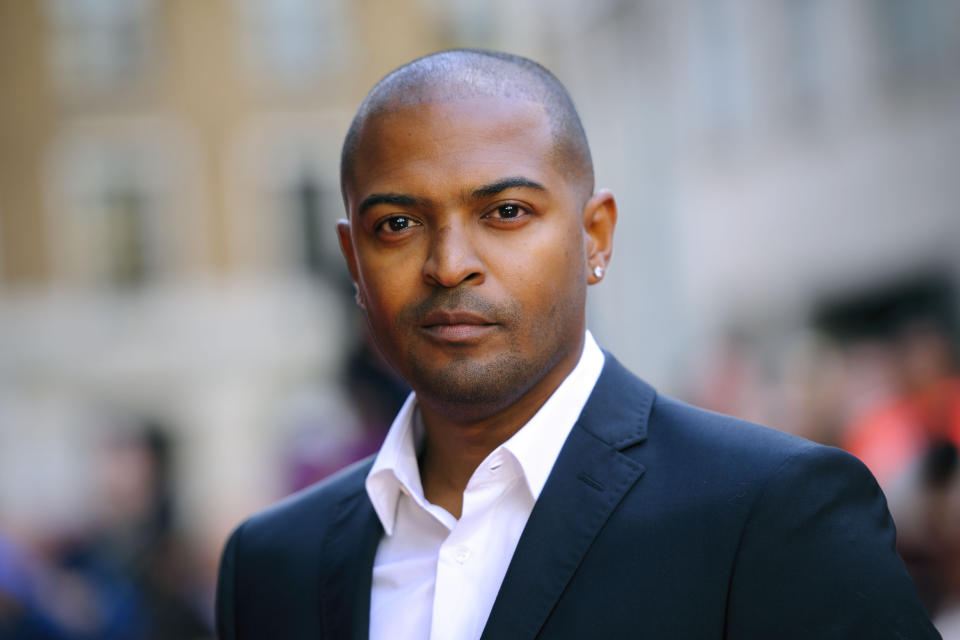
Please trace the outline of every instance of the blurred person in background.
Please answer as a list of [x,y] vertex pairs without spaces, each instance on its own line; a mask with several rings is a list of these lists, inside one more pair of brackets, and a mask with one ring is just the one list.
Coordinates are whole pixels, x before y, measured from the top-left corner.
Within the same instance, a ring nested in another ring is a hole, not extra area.
[[36,542],[37,550],[0,539],[0,640],[32,639],[85,640],[155,640],[211,638],[212,634],[201,614],[200,591],[193,562],[173,531],[170,477],[171,453],[169,440],[160,426],[146,422],[140,430],[116,432],[105,440],[100,451],[97,512],[89,528],[62,539]]
[[609,191],[594,191],[592,161],[580,121],[565,89],[551,73],[527,59],[494,52],[459,50],[430,55],[399,68],[376,85],[359,109],[344,143],[341,177],[349,220],[339,224],[341,245],[373,335],[386,358],[414,390],[395,420],[378,455],[247,520],[233,533],[224,551],[218,586],[217,621],[220,638],[526,638],[649,637],[716,638],[937,638],[894,548],[894,532],[882,493],[866,469],[849,455],[795,437],[699,410],[658,394],[597,346],[585,322],[586,287],[601,281],[609,265],[617,210]]
[[141,428],[131,433],[116,434],[105,443],[101,465],[101,492],[103,509],[100,522],[68,555],[70,561],[84,566],[109,568],[130,582],[138,603],[140,634],[131,637],[156,639],[167,638],[198,638],[210,636],[209,628],[201,618],[198,597],[201,586],[198,582],[193,558],[177,535],[174,525],[175,508],[172,487],[173,448],[170,438],[161,425],[146,420]]
[[[955,291],[947,269],[928,270],[821,301],[815,308],[811,326],[829,348],[814,370],[815,378],[829,381],[830,391],[814,423],[819,423],[820,440],[837,445],[858,456],[870,469],[886,493],[898,531],[897,547],[918,588],[924,604],[945,637],[960,637],[960,478],[957,451],[960,440],[960,386]],[[803,410],[812,416],[809,403]]]
[[97,512],[89,529],[59,539],[34,540],[31,546],[0,537],[0,640],[155,640],[209,638],[212,634],[201,616],[191,564],[171,528],[170,444],[161,427],[147,423],[140,431],[114,433],[105,440],[100,451]]
[[52,567],[47,566],[43,560],[12,539],[0,533],[0,638],[7,640],[50,640],[67,637],[64,627],[68,621],[58,620],[58,603],[52,601],[54,591],[43,595],[44,578],[52,572]]
[[855,415],[844,436],[844,447],[862,459],[871,469],[883,487],[893,484],[910,464],[926,456],[931,457],[925,466],[931,479],[942,475],[940,459],[946,459],[943,450],[954,448],[960,441],[960,381],[951,342],[946,332],[929,320],[917,319],[904,324],[887,344],[874,345],[875,357],[869,367],[880,378],[874,386],[874,397]]
[[294,424],[292,441],[287,445],[286,464],[289,492],[300,490],[326,477],[352,463],[367,457],[379,449],[395,414],[400,409],[410,389],[388,365],[373,345],[368,333],[364,332],[363,339],[350,351],[345,367],[343,395],[348,402],[347,411],[339,402],[327,402],[324,398],[312,397],[300,399],[289,418]]
[[[960,370],[957,365],[955,345],[943,320],[921,316],[904,319],[886,343],[874,345],[873,371],[880,377],[871,396],[853,416],[844,435],[843,446],[866,463],[887,490],[892,512],[899,528],[898,548],[918,586],[928,611],[940,616],[960,617],[960,480],[957,451],[960,444]],[[960,632],[960,624],[953,622],[950,627]],[[937,624],[947,634],[947,624]]]

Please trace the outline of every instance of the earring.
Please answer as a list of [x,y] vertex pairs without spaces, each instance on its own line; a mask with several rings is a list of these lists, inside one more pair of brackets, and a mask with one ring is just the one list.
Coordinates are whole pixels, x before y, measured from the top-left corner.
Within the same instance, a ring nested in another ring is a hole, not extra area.
[[592,270],[593,274],[597,279],[601,279],[603,276],[604,270],[602,266],[600,265],[595,265]]

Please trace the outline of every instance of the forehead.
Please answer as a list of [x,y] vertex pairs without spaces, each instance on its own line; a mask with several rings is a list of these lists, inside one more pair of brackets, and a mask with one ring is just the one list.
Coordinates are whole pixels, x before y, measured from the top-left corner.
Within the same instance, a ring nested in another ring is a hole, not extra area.
[[555,160],[555,146],[548,116],[543,104],[520,99],[490,98],[467,99],[427,102],[385,110],[369,117],[360,132],[350,188],[355,193],[397,189],[401,187],[463,183],[508,175],[526,175],[532,179],[549,180],[559,178]]

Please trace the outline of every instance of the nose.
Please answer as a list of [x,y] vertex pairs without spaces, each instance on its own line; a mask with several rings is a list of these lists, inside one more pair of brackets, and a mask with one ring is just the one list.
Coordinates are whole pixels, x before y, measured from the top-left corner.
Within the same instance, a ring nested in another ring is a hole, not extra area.
[[452,223],[437,229],[431,239],[429,253],[423,267],[423,277],[428,284],[446,288],[452,288],[469,281],[476,285],[483,281],[484,273],[484,265],[478,254],[469,230],[458,224]]

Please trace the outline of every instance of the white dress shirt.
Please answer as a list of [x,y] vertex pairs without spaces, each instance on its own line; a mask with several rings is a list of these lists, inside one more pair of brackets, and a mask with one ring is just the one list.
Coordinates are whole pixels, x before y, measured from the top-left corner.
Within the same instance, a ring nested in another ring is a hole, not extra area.
[[384,529],[374,562],[370,619],[370,640],[472,640],[480,637],[521,534],[562,447],[598,379],[605,361],[602,353],[588,330],[579,363],[541,408],[517,433],[497,448],[476,468],[465,489],[460,520],[425,499],[416,457],[424,434],[414,393],[410,395],[394,421],[367,478],[365,487]]

